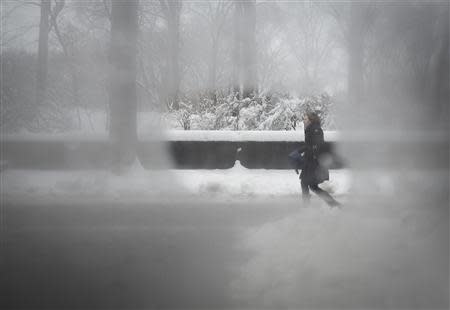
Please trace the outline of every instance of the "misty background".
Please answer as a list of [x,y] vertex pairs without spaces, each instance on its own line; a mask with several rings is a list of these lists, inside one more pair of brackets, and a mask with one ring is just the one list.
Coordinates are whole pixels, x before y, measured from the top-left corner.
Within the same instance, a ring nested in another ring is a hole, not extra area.
[[[225,1],[139,1],[129,22],[136,23],[127,40],[135,37],[135,50],[129,55],[136,66],[136,111],[170,115],[169,127],[207,129],[258,129],[258,125],[243,127],[220,123],[219,117],[236,116],[240,110],[252,107],[251,116],[268,115],[279,102],[289,98],[303,99],[323,95],[330,96],[324,109],[344,108],[346,114],[361,113],[351,121],[369,122],[373,126],[427,128],[445,127],[448,122],[448,1],[375,1],[371,2],[295,1]],[[123,1],[48,1],[2,1],[2,112],[2,132],[57,132],[73,130],[108,130],[112,111],[110,107],[114,27],[111,23],[112,4],[122,7]],[[333,113],[330,129],[343,126],[348,120],[343,121]],[[97,128],[95,114],[105,115],[104,128]],[[196,119],[196,114],[212,118],[209,122]],[[292,129],[271,125],[259,129]],[[252,102],[236,102],[236,99],[252,98]]]

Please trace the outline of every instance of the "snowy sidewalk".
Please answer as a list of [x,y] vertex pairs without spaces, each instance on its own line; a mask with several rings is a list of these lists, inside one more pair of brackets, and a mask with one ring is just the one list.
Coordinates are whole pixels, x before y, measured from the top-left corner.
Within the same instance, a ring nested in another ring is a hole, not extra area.
[[[233,168],[222,170],[147,170],[140,168],[135,169],[125,176],[116,176],[107,171],[98,170],[68,171],[9,170],[1,173],[2,196],[10,199],[21,198],[80,198],[122,201],[164,200],[179,197],[187,197],[217,200],[238,200],[294,197],[300,195],[300,186],[298,177],[293,170],[279,170],[249,169],[242,167],[238,160]],[[351,181],[350,173],[345,170],[331,170],[330,175],[330,181],[323,183],[322,187],[335,195],[342,195],[348,192]]]

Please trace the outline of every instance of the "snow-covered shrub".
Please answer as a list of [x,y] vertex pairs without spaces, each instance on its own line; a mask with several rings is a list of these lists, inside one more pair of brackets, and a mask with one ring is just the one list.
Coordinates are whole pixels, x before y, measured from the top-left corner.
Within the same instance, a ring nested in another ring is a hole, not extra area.
[[221,100],[218,106],[214,109],[214,113],[216,117],[214,129],[219,130],[219,129],[234,130],[238,130],[238,118],[240,107],[239,101],[234,97],[231,101],[225,100]]
[[189,102],[186,103],[181,101],[179,104],[179,109],[174,111],[173,113],[174,113],[178,122],[184,130],[189,130],[191,126],[190,122],[191,118],[191,116],[193,113],[193,107],[191,103]]
[[248,106],[241,109],[239,115],[239,129],[242,130],[254,130],[258,128],[260,121],[261,115],[263,111],[263,106],[260,104],[253,104]]
[[332,102],[331,98],[327,93],[315,96],[309,96],[301,98],[286,96],[288,95],[276,96],[271,96],[266,105],[265,110],[261,118],[261,122],[258,129],[263,130],[296,130],[303,129],[302,123],[302,115],[308,111],[313,111],[319,114],[322,121],[322,126],[326,129],[334,128],[334,121],[332,115]]
[[235,129],[234,125],[236,117],[233,114],[233,110],[238,109],[234,101],[233,97],[229,96],[212,99],[210,94],[207,92],[200,93],[185,95],[179,103],[179,109],[177,110],[169,108],[169,114],[174,114],[179,124],[184,130],[197,129],[205,130],[228,129]]
[[216,116],[212,113],[211,112],[207,112],[201,115],[196,114],[192,114],[190,117],[190,129],[195,130],[213,130],[215,125],[216,120]]
[[205,93],[204,95],[199,95],[188,98],[181,102],[178,110],[172,111],[181,127],[186,130],[192,129],[209,130],[302,130],[302,115],[307,111],[314,111],[320,115],[324,129],[334,128],[334,122],[332,116],[332,100],[330,96],[325,93],[320,95],[304,97],[300,98],[291,96],[287,94],[272,94],[268,96],[261,97],[247,98],[240,100],[234,96],[230,95],[227,96],[221,95],[216,96],[215,100],[211,99],[209,94]]
[[263,113],[261,117],[261,121],[258,127],[259,130],[295,130],[298,118],[301,114],[301,107],[299,99],[283,99],[271,109]]

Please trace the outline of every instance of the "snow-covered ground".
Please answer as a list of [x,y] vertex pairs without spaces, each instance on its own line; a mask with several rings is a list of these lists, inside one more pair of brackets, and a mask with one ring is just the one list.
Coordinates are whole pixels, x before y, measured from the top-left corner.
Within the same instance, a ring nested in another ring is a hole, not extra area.
[[[227,200],[272,199],[300,197],[300,186],[298,177],[293,170],[246,169],[237,160],[233,168],[221,170],[179,170],[175,169],[161,170],[146,170],[141,167],[135,167],[125,176],[116,176],[108,171],[97,170],[67,171],[8,170],[1,173],[2,189],[2,196],[12,199],[22,198],[57,199],[81,198],[119,201],[125,202],[153,200],[182,199],[186,198],[216,200],[220,201]],[[331,171],[330,181],[323,183],[322,187],[336,195],[341,196],[348,192],[351,182],[350,172],[346,170]]]
[[297,211],[271,222],[243,229],[237,239],[236,249],[249,254],[247,261],[235,266],[237,270],[230,283],[230,291],[238,304],[267,309],[289,308],[300,309],[423,309],[448,307],[449,285],[449,264],[448,171],[357,171],[341,170],[331,171],[330,181],[321,185],[345,204],[342,209],[330,208],[314,195],[309,207],[301,204],[298,176],[291,170],[249,170],[236,163],[233,168],[225,170],[145,170],[138,166],[124,176],[115,176],[107,171],[53,171],[7,170],[1,173],[2,201],[34,200],[87,201],[91,199],[124,202],[143,201],[166,201],[172,199],[195,199],[210,201],[213,208],[215,201],[229,201],[232,208],[234,201],[247,201],[252,204],[273,202],[274,208],[281,204],[298,206]]
[[[144,141],[149,140],[155,140],[160,139],[170,141],[230,141],[234,142],[239,141],[253,141],[257,142],[272,141],[299,142],[304,140],[304,135],[303,131],[241,131],[219,130],[167,130],[155,129],[151,131],[139,131],[139,139]],[[7,141],[62,141],[67,142],[80,140],[83,141],[104,141],[108,139],[108,133],[104,132],[90,133],[74,131],[70,132],[55,134],[45,134],[21,133],[2,135],[2,140]],[[335,131],[324,131],[326,141],[336,141],[339,137],[339,133]]]

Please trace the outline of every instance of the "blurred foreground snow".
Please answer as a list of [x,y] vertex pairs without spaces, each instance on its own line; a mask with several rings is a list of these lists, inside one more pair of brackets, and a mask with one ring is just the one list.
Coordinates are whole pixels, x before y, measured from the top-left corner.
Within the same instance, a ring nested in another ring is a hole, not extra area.
[[251,253],[251,259],[240,268],[239,276],[232,284],[233,292],[242,300],[258,300],[261,308],[278,309],[288,306],[297,309],[364,309],[440,309],[448,304],[448,219],[433,206],[396,203],[394,207],[388,202],[353,201],[345,206],[342,210],[330,209],[315,203],[309,208],[300,208],[296,215],[247,230],[240,247]]
[[[204,218],[205,208],[192,212],[189,208],[201,201],[209,211],[221,202],[228,201],[227,206],[234,215],[240,216],[242,205],[263,206],[280,215],[259,225],[246,225],[233,231],[237,236],[232,250],[246,255],[246,260],[236,265],[229,286],[233,300],[243,308],[247,305],[252,308],[276,309],[280,308],[307,309],[439,309],[448,307],[449,285],[449,248],[448,171],[435,171],[331,170],[330,181],[321,185],[345,204],[342,209],[331,209],[314,195],[310,206],[302,206],[298,176],[291,170],[252,170],[243,168],[238,161],[231,170],[145,170],[136,165],[126,176],[115,176],[106,171],[57,171],[7,170],[1,173],[2,185],[2,201],[49,201],[54,200],[80,203],[84,201],[101,200],[103,205],[118,201],[134,213],[133,202],[141,201],[146,209],[172,199],[179,202],[164,205],[163,215],[170,210],[169,206],[186,206],[193,217]],[[212,230],[220,228],[218,222],[211,222]],[[281,211],[287,205],[292,212]],[[178,209],[170,211],[182,215]]]
[[251,253],[251,259],[240,268],[239,276],[232,283],[233,292],[242,300],[259,300],[259,308],[278,309],[288,306],[297,309],[443,309],[448,307],[449,293],[449,209],[448,190],[449,178],[448,171],[360,171],[353,173],[353,181],[348,193],[342,197],[345,206],[341,209],[330,209],[316,199],[308,208],[299,208],[296,214],[250,229],[245,232],[239,247]]

